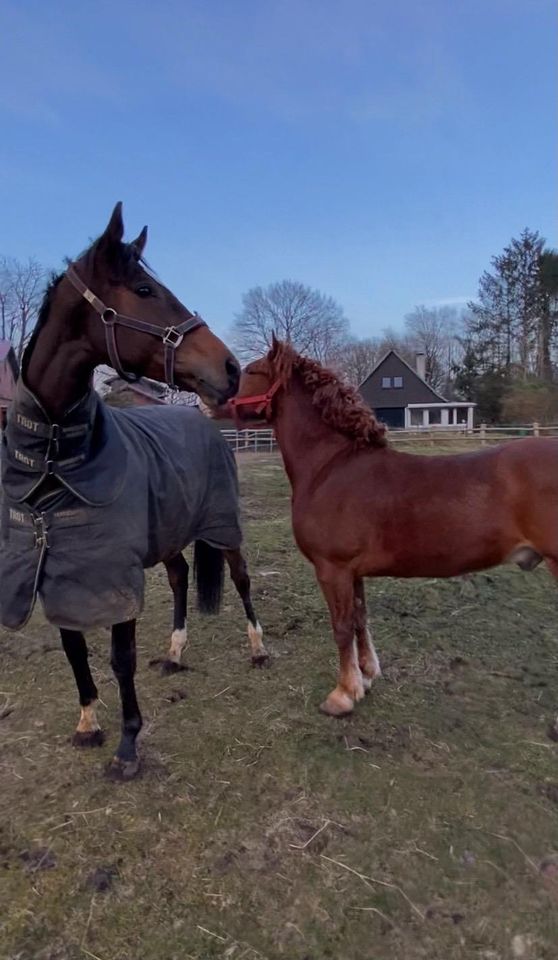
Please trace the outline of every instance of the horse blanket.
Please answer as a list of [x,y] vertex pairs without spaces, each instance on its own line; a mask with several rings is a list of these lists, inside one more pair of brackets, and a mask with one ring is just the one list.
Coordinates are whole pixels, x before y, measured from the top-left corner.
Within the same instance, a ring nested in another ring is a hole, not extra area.
[[59,627],[82,630],[136,619],[143,607],[144,569],[175,555],[196,539],[222,549],[237,549],[241,543],[236,466],[232,452],[216,426],[198,410],[179,406],[112,409],[91,390],[55,424],[20,378],[2,441],[2,494],[0,528],[0,623],[13,629],[21,628],[28,620],[38,594],[48,620]]

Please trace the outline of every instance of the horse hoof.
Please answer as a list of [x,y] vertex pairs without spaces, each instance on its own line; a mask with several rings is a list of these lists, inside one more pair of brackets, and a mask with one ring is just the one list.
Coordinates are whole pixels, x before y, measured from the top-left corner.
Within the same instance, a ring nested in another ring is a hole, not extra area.
[[354,705],[354,701],[348,694],[343,691],[336,688],[322,703],[319,708],[321,712],[327,715],[338,718],[346,716],[353,712]]
[[362,682],[365,696],[370,692],[372,682],[372,678],[369,677],[363,674],[362,677]]
[[262,653],[264,654],[253,655],[251,659],[252,666],[255,668],[262,668],[271,665],[271,656],[267,653]]
[[100,729],[89,731],[75,731],[72,738],[72,745],[77,748],[101,747],[105,741],[105,737],[104,732]]
[[139,758],[128,762],[114,756],[107,766],[106,771],[106,775],[109,780],[117,782],[123,782],[131,780],[137,776],[140,768]]

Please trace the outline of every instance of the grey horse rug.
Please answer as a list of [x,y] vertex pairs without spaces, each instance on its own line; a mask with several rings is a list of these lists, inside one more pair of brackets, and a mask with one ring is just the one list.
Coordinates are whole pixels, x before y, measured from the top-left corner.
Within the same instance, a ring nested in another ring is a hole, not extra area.
[[15,630],[25,624],[39,595],[47,620],[60,627],[81,630],[123,622],[137,617],[143,607],[144,569],[171,558],[192,542],[199,539],[221,549],[237,549],[241,543],[236,466],[232,452],[216,426],[199,411],[179,406],[112,409],[92,390],[57,423],[53,423],[20,378],[2,441],[2,495],[0,529],[0,622]]

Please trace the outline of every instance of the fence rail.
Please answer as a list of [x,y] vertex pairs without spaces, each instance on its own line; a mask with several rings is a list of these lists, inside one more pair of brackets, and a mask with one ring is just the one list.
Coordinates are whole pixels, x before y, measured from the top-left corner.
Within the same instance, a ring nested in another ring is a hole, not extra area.
[[[465,426],[447,427],[418,427],[407,429],[393,429],[389,431],[389,440],[392,445],[409,443],[431,445],[438,443],[445,445],[488,445],[530,436],[551,437],[558,438],[558,425],[542,425],[538,423],[516,425],[494,426],[483,424],[468,431]],[[232,449],[237,453],[272,453],[279,449],[272,429],[248,429],[239,431],[231,429],[221,431]]]

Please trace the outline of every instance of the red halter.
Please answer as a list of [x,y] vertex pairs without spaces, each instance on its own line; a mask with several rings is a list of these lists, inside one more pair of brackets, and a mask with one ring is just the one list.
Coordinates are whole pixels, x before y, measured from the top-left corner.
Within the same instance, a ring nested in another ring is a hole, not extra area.
[[266,393],[258,395],[235,397],[231,398],[228,403],[232,411],[233,419],[238,429],[243,429],[246,425],[240,419],[237,412],[237,408],[241,406],[255,405],[254,414],[260,414],[265,411],[266,418],[269,418],[271,411],[271,402],[274,396],[283,384],[280,380],[276,380]]

